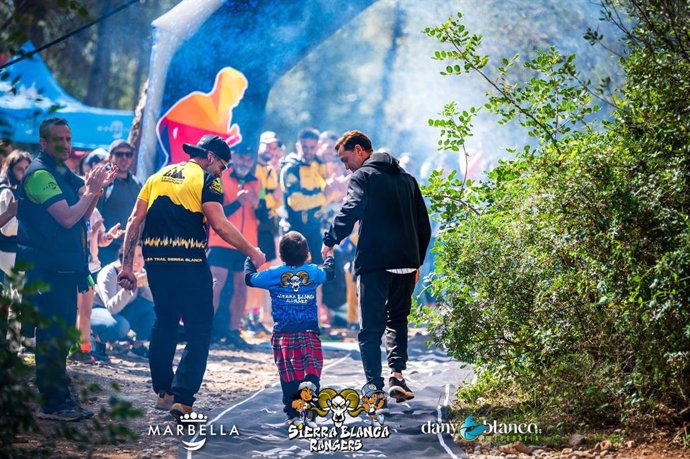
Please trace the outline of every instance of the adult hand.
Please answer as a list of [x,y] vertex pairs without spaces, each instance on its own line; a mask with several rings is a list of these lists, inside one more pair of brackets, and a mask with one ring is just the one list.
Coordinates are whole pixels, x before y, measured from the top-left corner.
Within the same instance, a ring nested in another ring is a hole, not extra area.
[[113,181],[118,171],[112,169],[108,170],[105,165],[98,165],[86,175],[85,179],[86,193],[96,194],[105,186]]
[[334,251],[333,247],[329,247],[324,244],[322,245],[321,254],[324,261],[328,256],[333,256],[333,251]]
[[418,268],[415,273],[416,273],[415,282],[416,283],[418,283],[420,278],[420,271]]
[[108,171],[108,176],[107,174],[106,179],[103,184],[103,187],[107,187],[109,185],[117,178],[118,174],[120,171],[118,167],[113,164],[112,163],[108,169],[108,166],[104,165],[104,167],[106,167]]
[[18,206],[18,202],[17,200],[13,200],[8,204],[5,212],[9,215],[16,216]]
[[247,202],[250,197],[249,194],[249,190],[244,189],[240,189],[238,192],[236,197],[239,202],[243,205]]
[[118,276],[118,284],[123,288],[127,290],[132,291],[137,287],[137,279],[133,272],[129,270],[123,268]]
[[255,247],[255,249],[251,255],[250,254],[250,258],[252,262],[257,269],[261,266],[266,262],[266,258],[264,253],[257,247]]
[[252,207],[255,208],[258,206],[259,202],[259,195],[257,191],[253,189],[247,190],[248,192],[248,200]]

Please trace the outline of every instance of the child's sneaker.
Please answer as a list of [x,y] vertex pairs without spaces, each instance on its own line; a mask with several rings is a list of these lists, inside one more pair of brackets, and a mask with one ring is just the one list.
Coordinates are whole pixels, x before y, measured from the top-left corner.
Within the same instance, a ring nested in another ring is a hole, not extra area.
[[389,377],[389,391],[388,389],[389,396],[396,400],[397,404],[404,401],[414,399],[414,394],[409,388],[406,383],[404,379],[400,380],[393,376]]

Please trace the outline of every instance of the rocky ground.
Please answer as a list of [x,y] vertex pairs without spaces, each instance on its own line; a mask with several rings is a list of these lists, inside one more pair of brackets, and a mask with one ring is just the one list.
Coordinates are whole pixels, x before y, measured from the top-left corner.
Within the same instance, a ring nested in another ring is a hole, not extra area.
[[[85,445],[81,448],[73,441],[52,438],[58,426],[55,422],[39,420],[40,433],[19,437],[17,447],[26,450],[42,450],[40,455],[57,455],[61,457],[81,457],[91,454],[95,457],[124,458],[176,457],[179,441],[174,438],[149,435],[149,426],[157,424],[164,425],[172,423],[172,417],[166,412],[153,409],[154,400],[147,360],[129,353],[110,355],[110,363],[99,362],[94,365],[70,363],[68,370],[75,386],[83,388],[95,384],[102,388],[100,392],[84,394],[81,398],[82,405],[98,413],[102,407],[107,407],[111,397],[116,397],[131,403],[131,407],[143,410],[141,415],[121,423],[138,436],[138,439],[121,442],[116,445],[107,444]],[[203,383],[195,404],[195,412],[209,412],[213,409],[229,405],[236,400],[276,381],[277,373],[268,349],[242,351],[216,348],[211,350]],[[99,432],[92,420],[67,425],[78,429]],[[180,359],[183,346],[179,345],[175,363]],[[113,382],[120,386],[118,391],[112,386]],[[98,434],[91,437],[97,443]]]
[[[534,457],[547,459],[584,459],[663,458],[677,459],[690,457],[690,451],[681,448],[677,445],[673,444],[670,436],[664,434],[646,440],[638,436],[639,443],[634,440],[626,440],[615,444],[609,440],[604,440],[593,445],[585,436],[572,435],[571,442],[578,444],[565,447],[551,447],[531,445],[527,445],[517,442],[498,447],[485,444],[478,444],[468,445],[464,447],[467,457],[474,459],[526,459]],[[585,440],[577,440],[580,436]]]
[[[95,384],[101,391],[83,391],[82,399],[83,405],[98,413],[115,396],[142,410],[142,415],[125,421],[114,420],[118,424],[123,424],[138,437],[114,444],[102,443],[108,436],[104,433],[102,421],[113,417],[97,415],[94,419],[68,425],[89,438],[89,443],[65,439],[71,434],[63,429],[57,439],[54,433],[62,427],[55,422],[39,421],[41,432],[23,435],[17,439],[16,449],[19,456],[26,455],[49,457],[148,458],[165,458],[177,456],[179,440],[171,436],[149,435],[149,426],[172,424],[170,414],[153,409],[153,397],[147,361],[130,353],[111,355],[110,362],[93,365],[70,364],[69,372],[76,385],[83,388]],[[677,458],[690,457],[690,452],[672,440],[673,434],[657,432],[623,435],[618,432],[611,432],[617,441],[604,440],[597,442],[584,436],[572,436],[569,446],[553,447],[516,443],[498,446],[477,442],[465,442],[457,438],[456,442],[471,459],[524,459],[530,457],[557,458]],[[195,412],[206,412],[230,405],[237,400],[277,381],[277,374],[268,346],[247,351],[211,348],[204,381],[195,406]],[[354,335],[344,332],[340,335],[345,339],[354,339]],[[181,356],[182,346],[178,346],[177,360]],[[119,390],[113,387],[113,383],[119,384]]]

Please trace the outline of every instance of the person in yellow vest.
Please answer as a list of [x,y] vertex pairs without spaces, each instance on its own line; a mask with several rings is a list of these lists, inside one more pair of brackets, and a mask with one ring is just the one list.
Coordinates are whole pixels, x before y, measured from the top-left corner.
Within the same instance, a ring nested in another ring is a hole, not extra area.
[[[266,131],[261,134],[256,165],[255,175],[262,185],[263,195],[270,217],[276,217],[278,209],[281,205],[282,194],[279,184],[279,170],[278,166],[282,155],[282,150],[280,141],[275,132],[270,131]],[[275,248],[272,257],[267,254],[267,262],[276,258]]]
[[[322,168],[316,157],[318,148],[319,132],[313,128],[306,128],[300,131],[296,145],[297,153],[292,153],[286,157],[280,175],[280,184],[283,195],[283,202],[287,215],[287,230],[300,232],[306,238],[311,256],[311,264],[323,264],[321,253],[322,230],[321,230],[324,207],[332,198],[331,189],[322,173]],[[319,308],[319,314],[322,325],[328,326],[327,313],[322,301],[322,292],[320,288],[317,292]]]
[[[279,209],[282,205],[282,193],[279,186],[279,163],[282,157],[283,147],[276,133],[272,131],[264,131],[260,137],[255,174],[261,185],[259,204],[257,211],[258,222],[258,245],[266,255],[267,263],[263,268],[273,265],[277,262],[276,249],[279,233]],[[248,329],[259,335],[263,333],[266,337],[271,333],[267,327],[272,325],[271,302],[266,290],[247,287],[247,308],[249,312]]]
[[[210,249],[208,259],[214,281],[213,294],[214,307],[216,311],[215,327],[214,333],[217,339],[224,339],[224,344],[240,349],[245,349],[250,347],[240,334],[241,320],[244,315],[247,297],[247,287],[244,281],[244,262],[246,255],[223,239],[212,228],[209,237],[209,245]],[[253,246],[258,244],[258,222],[256,214],[261,186],[259,180],[251,173],[255,160],[254,150],[246,148],[233,152],[233,165],[220,176],[224,195],[222,205],[226,217]],[[227,282],[231,282],[232,292],[230,301],[222,294]]]

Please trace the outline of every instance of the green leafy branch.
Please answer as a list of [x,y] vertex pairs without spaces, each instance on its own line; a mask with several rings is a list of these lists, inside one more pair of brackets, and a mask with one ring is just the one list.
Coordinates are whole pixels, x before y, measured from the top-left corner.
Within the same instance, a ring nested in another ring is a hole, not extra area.
[[[562,150],[559,140],[570,133],[574,127],[586,123],[586,117],[599,109],[597,105],[591,105],[592,97],[589,90],[578,77],[574,63],[575,55],[562,55],[555,47],[545,51],[538,51],[535,59],[524,63],[524,67],[534,75],[528,82],[521,84],[509,80],[510,70],[518,59],[517,54],[509,59],[503,58],[501,65],[497,67],[498,75],[494,80],[486,70],[490,58],[477,52],[483,36],[469,33],[461,22],[462,14],[458,12],[457,19],[452,17],[441,26],[425,28],[424,33],[444,44],[449,44],[452,49],[436,51],[433,56],[434,60],[451,61],[441,75],[459,75],[476,73],[489,84],[488,100],[484,107],[491,112],[500,116],[499,124],[505,124],[517,118],[520,125],[527,128],[530,136],[549,143],[561,154]],[[458,151],[471,134],[471,120],[480,110],[474,107],[460,113],[454,104],[447,104],[442,113],[443,118],[429,120],[429,125],[441,128],[439,149]]]

